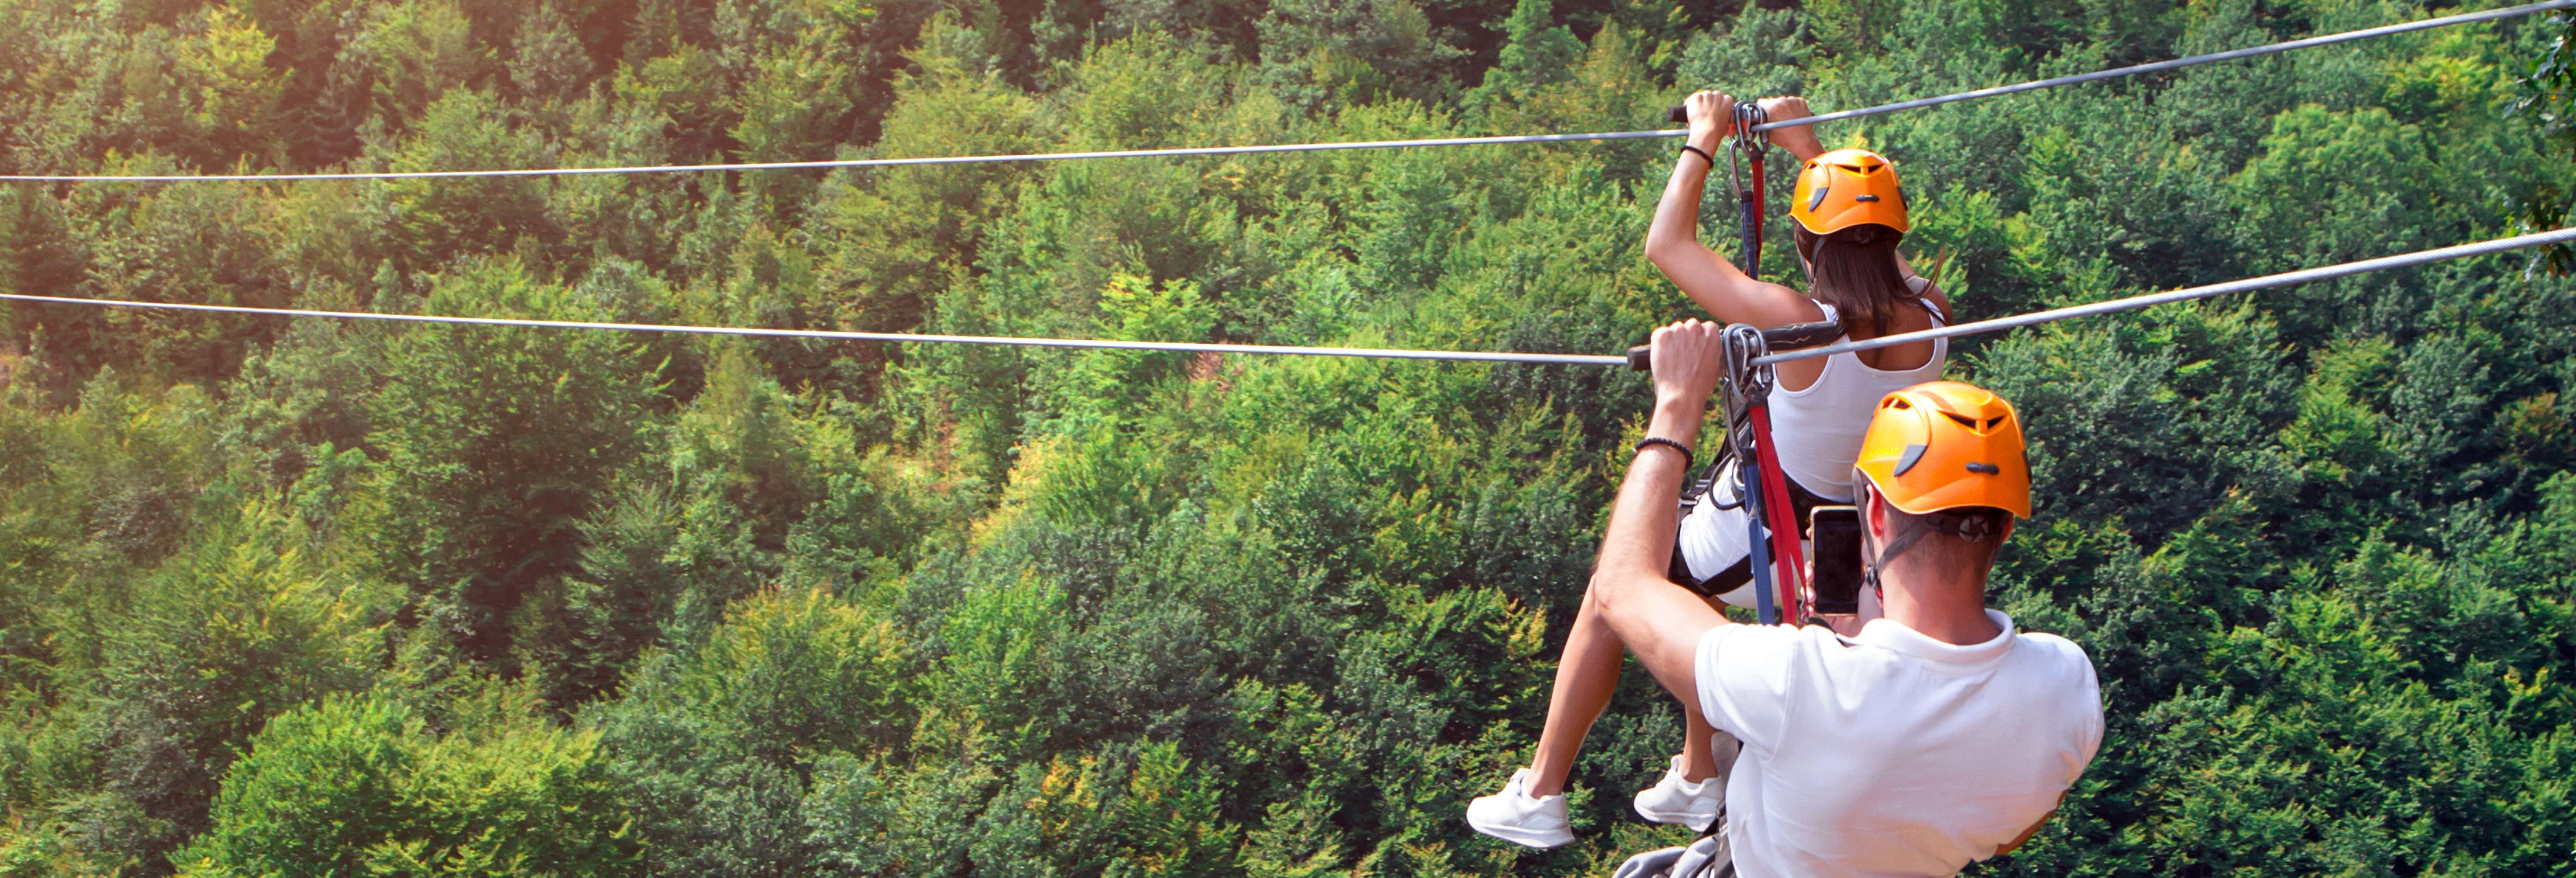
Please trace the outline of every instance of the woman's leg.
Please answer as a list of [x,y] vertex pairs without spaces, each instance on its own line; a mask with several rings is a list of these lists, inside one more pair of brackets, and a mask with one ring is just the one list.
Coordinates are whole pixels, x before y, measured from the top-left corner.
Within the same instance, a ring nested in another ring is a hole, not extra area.
[[[1695,783],[1705,780],[1719,773],[1719,755],[1712,752],[1712,738],[1719,733],[1706,721],[1695,698],[1678,698],[1683,705],[1685,738],[1683,750],[1685,780]],[[1733,753],[1727,753],[1727,757],[1731,761]]]
[[[1560,793],[1591,725],[1601,716],[1614,694],[1626,659],[1624,644],[1601,618],[1592,613],[1589,593],[1579,607],[1560,660],[1547,717],[1531,768],[1528,792],[1536,797]],[[1750,572],[1730,570],[1747,556],[1744,510],[1715,508],[1705,503],[1681,520],[1676,542],[1694,574],[1710,578],[1722,588],[1735,588]],[[1706,723],[1698,721],[1697,706],[1684,699],[1693,730],[1685,750],[1697,772],[1712,764],[1708,754]],[[1701,772],[1690,779],[1706,778]]]
[[[1625,646],[1607,626],[1589,612],[1588,598],[1581,606],[1560,662],[1548,712],[1532,765],[1528,793],[1534,796],[1559,795],[1589,728],[1607,708],[1623,668]],[[1685,720],[1685,780],[1699,782],[1719,773],[1719,756],[1710,749],[1716,730],[1705,720],[1695,698],[1679,697]],[[1722,754],[1731,761],[1733,753]]]
[[[1740,751],[1741,743],[1729,734],[1721,741],[1717,740],[1719,733],[1705,719],[1696,698],[1684,697],[1676,699],[1682,702],[1685,721],[1684,771],[1686,781],[1699,782],[1718,774],[1722,768],[1729,768]],[[1792,478],[1786,480],[1792,491],[1793,507],[1801,522],[1807,522],[1815,507],[1821,505],[1849,505],[1847,501],[1835,501],[1819,497]],[[1755,599],[1740,587],[1727,595],[1728,599],[1708,598],[1709,605],[1723,615],[1735,600],[1750,606]],[[1725,553],[1708,550],[1710,558],[1737,558],[1732,549]],[[1730,520],[1728,526],[1741,527],[1740,520]],[[1872,596],[1864,598],[1864,608],[1873,603]],[[1750,568],[1746,567],[1743,576],[1750,580]]]
[[1540,797],[1560,794],[1590,727],[1605,710],[1616,689],[1625,658],[1624,645],[1606,623],[1591,612],[1589,595],[1582,601],[1559,662],[1548,711],[1533,762],[1526,792]]
[[[1718,776],[1718,760],[1734,761],[1734,747],[1726,747],[1729,752],[1710,752],[1710,741],[1719,731],[1708,723],[1708,716],[1700,716],[1700,700],[1696,698],[1673,698],[1682,702],[1682,779],[1696,783]],[[1709,605],[1716,605],[1719,613],[1726,613],[1726,605],[1711,599]]]
[[[1745,512],[1740,508],[1731,510],[1711,509],[1684,519],[1677,542],[1695,574],[1705,572],[1708,584],[1727,593],[1725,598],[1703,598],[1714,609],[1724,615],[1732,601],[1751,603],[1750,539]],[[1684,716],[1683,779],[1696,784],[1718,774],[1722,762],[1732,762],[1735,747],[1721,745],[1722,752],[1712,752],[1712,739],[1717,733],[1703,715],[1697,698],[1690,695],[1677,695]],[[1733,502],[1731,470],[1711,492],[1721,501]]]

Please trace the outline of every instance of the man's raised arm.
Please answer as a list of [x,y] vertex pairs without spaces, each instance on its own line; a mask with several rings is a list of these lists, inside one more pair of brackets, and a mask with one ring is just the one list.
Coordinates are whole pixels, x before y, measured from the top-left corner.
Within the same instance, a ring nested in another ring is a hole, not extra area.
[[[1673,548],[1679,493],[1689,475],[1686,454],[1667,445],[1644,444],[1628,471],[1614,504],[1588,595],[1598,613],[1660,683],[1679,698],[1697,698],[1691,664],[1700,636],[1728,620],[1702,600],[1665,577]],[[1686,448],[1696,443],[1709,398],[1720,374],[1720,325],[1692,319],[1656,330],[1651,341],[1656,403],[1646,436],[1671,440]]]

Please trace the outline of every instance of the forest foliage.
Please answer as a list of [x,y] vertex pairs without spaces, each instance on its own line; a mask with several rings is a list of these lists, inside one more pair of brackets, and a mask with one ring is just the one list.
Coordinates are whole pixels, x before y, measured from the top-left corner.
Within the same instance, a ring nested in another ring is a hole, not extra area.
[[[1678,742],[1673,704],[1632,673],[1574,777],[1579,844],[1535,854],[1468,832],[1461,810],[1529,756],[1560,644],[1647,396],[1631,374],[1591,368],[946,347],[351,323],[16,304],[0,326],[0,875],[1582,875],[1683,837],[1626,812]],[[2508,254],[1963,341],[1951,371],[2015,399],[2032,436],[2038,510],[2007,550],[1991,599],[2031,629],[2065,634],[2096,659],[2110,716],[2101,758],[2028,848],[1971,870],[1990,875],[2566,875],[2576,842],[2576,284]],[[1775,7],[1583,0],[0,0],[0,170],[16,173],[416,170],[800,160],[1650,128],[1690,88],[1805,94],[1829,110],[2450,13],[2389,0],[1812,0]],[[1671,141],[856,170],[262,184],[0,187],[0,292],[384,312],[1135,339],[1612,352],[1693,311],[1638,252]],[[1908,250],[1977,318],[2558,226],[2576,182],[2568,23],[2535,17],[1829,125],[1829,145],[1866,144],[1900,161],[1917,215]],[[1731,211],[1712,203],[1706,239],[1732,242]]]

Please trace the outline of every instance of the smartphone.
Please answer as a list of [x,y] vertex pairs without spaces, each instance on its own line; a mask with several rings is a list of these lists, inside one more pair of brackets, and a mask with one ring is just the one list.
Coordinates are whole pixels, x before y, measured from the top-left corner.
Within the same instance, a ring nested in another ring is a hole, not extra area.
[[1813,612],[1820,615],[1853,614],[1859,612],[1859,591],[1862,580],[1862,550],[1858,510],[1852,506],[1817,506],[1811,512],[1811,537],[1814,556]]

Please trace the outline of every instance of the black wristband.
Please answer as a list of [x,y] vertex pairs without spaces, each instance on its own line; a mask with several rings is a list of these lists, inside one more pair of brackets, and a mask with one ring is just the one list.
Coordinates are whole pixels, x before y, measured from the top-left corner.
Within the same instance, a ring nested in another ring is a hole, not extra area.
[[1696,154],[1708,162],[1709,166],[1713,169],[1715,164],[1714,156],[1705,150],[1690,144],[1682,144],[1681,149],[1686,152]]
[[1685,462],[1684,469],[1686,477],[1695,456],[1690,447],[1682,442],[1664,437],[1649,436],[1639,440],[1631,450],[1641,453],[1650,446],[1664,446],[1678,451],[1684,455]]

